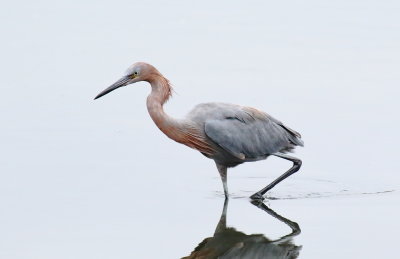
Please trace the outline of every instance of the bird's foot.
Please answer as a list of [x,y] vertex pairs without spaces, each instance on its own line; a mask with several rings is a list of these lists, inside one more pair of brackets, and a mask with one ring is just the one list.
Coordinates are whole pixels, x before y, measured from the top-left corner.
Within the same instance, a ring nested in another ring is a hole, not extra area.
[[262,194],[257,192],[257,193],[254,194],[250,196],[250,200],[251,199],[254,201],[259,201],[261,202],[265,199]]
[[224,191],[224,193],[225,199],[229,199],[230,196],[228,192],[226,191]]

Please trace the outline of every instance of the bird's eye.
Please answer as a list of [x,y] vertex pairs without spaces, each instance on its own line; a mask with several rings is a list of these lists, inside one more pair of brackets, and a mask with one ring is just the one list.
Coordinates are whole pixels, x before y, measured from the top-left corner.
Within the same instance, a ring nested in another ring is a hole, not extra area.
[[138,76],[138,72],[136,71],[134,72],[129,76],[133,79],[136,78]]

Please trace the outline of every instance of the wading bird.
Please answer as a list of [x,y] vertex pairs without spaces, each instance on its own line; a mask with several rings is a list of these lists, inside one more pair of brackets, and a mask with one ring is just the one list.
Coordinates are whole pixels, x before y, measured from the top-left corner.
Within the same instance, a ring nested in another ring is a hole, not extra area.
[[180,259],[202,259],[206,258],[221,259],[245,258],[258,259],[264,258],[273,259],[294,259],[298,257],[302,247],[292,243],[293,238],[301,233],[301,230],[298,224],[280,215],[261,202],[253,202],[253,204],[267,213],[274,218],[289,226],[292,230],[291,233],[274,240],[269,239],[262,234],[252,234],[248,235],[239,231],[232,227],[227,227],[227,210],[229,200],[225,198],[222,214],[212,237],[205,238],[194,250],[189,256]]
[[118,88],[141,81],[147,81],[151,86],[152,90],[147,99],[147,108],[151,117],[159,129],[171,139],[197,150],[207,157],[214,160],[222,180],[225,196],[228,197],[227,174],[227,168],[236,166],[245,162],[262,160],[271,155],[292,161],[293,165],[290,169],[261,190],[253,194],[250,198],[254,200],[264,200],[263,195],[277,184],[300,169],[302,160],[285,154],[291,151],[297,146],[304,146],[299,133],[291,129],[278,120],[263,112],[253,108],[223,103],[205,103],[197,105],[185,118],[181,119],[172,118],[164,112],[163,105],[171,96],[172,88],[168,80],[152,65],[140,61],[130,66],[123,77],[100,93],[95,98],[99,98]]

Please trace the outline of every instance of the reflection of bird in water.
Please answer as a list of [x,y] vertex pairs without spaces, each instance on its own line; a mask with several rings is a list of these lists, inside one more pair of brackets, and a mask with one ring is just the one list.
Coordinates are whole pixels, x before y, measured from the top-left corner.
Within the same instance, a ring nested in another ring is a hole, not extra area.
[[291,241],[292,238],[300,233],[300,229],[297,223],[291,221],[279,215],[262,203],[254,204],[266,212],[270,215],[291,227],[292,231],[291,233],[276,240],[271,240],[260,234],[247,235],[232,228],[226,226],[226,217],[228,201],[226,198],[224,205],[223,211],[219,222],[217,226],[213,237],[206,238],[201,242],[189,256],[181,258],[184,259],[248,259],[293,259],[297,258],[302,247],[294,245]]
[[207,157],[214,160],[221,177],[223,184],[225,196],[228,197],[227,178],[227,168],[235,166],[245,162],[256,161],[264,159],[271,155],[292,161],[293,165],[289,170],[264,188],[250,197],[255,200],[264,200],[263,195],[277,184],[300,169],[301,160],[283,153],[292,151],[297,146],[304,146],[299,133],[291,129],[278,120],[263,112],[253,108],[223,103],[206,103],[197,105],[184,119],[178,120],[167,115],[163,109],[163,105],[171,96],[172,88],[168,80],[153,66],[145,63],[140,62],[132,65],[127,71],[125,76],[96,96],[96,99],[120,87],[141,81],[148,81],[153,89],[147,99],[147,107],[151,117],[160,130],[170,138],[197,150]]

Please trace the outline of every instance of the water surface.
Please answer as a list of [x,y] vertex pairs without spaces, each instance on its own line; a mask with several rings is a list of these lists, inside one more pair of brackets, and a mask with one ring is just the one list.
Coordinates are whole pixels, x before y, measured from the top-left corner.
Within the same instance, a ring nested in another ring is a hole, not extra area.
[[[0,98],[1,138],[0,163],[0,258],[76,259],[81,258],[181,258],[208,246],[228,256],[258,252],[285,258],[280,252],[299,258],[396,258],[400,211],[398,154],[400,125],[397,115],[400,77],[398,70],[400,62],[399,3],[395,1],[335,1],[275,2],[203,1],[194,3],[183,1],[113,1],[57,2],[44,0],[5,3],[0,11],[1,93]],[[154,126],[145,109],[145,99],[150,90],[146,82],[123,88],[95,101],[94,96],[121,76],[126,67],[137,61],[145,61],[153,64],[174,84],[176,94],[165,108],[172,116],[181,117],[199,102],[218,101],[248,105],[266,111],[303,135],[306,147],[298,149],[294,155],[304,160],[299,172],[272,190],[265,205],[283,218],[297,224],[302,231],[286,238],[293,230],[289,224],[250,203],[247,197],[266,185],[290,167],[290,162],[277,158],[242,165],[229,171],[229,186],[232,197],[227,208],[227,222],[224,228],[234,240],[220,249],[221,236],[214,236],[224,205],[221,185],[214,163],[197,152],[169,140]]]

